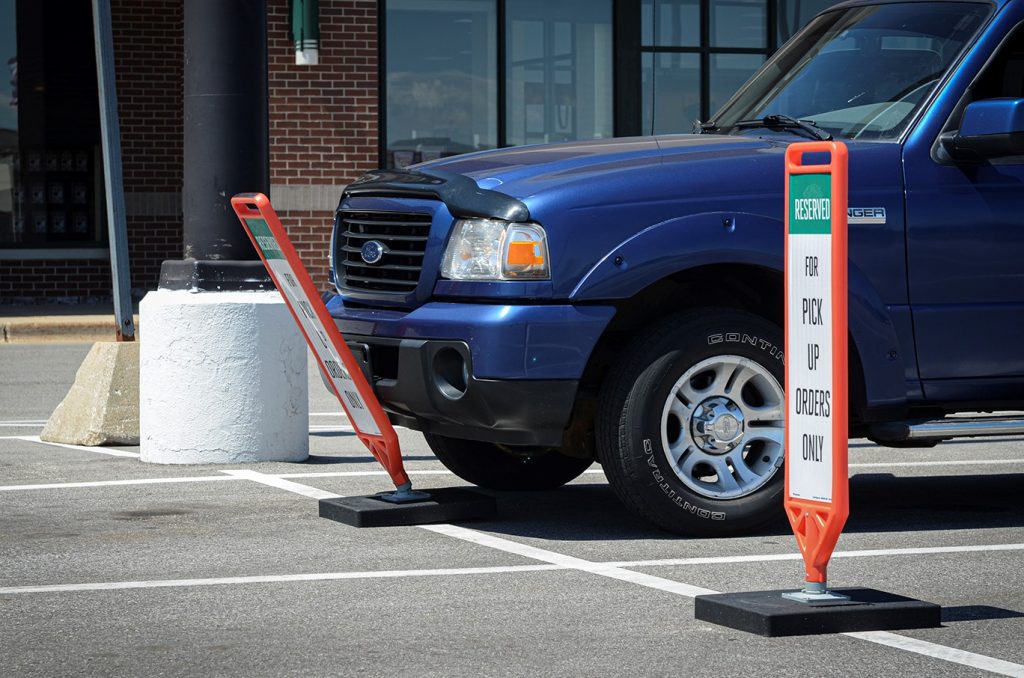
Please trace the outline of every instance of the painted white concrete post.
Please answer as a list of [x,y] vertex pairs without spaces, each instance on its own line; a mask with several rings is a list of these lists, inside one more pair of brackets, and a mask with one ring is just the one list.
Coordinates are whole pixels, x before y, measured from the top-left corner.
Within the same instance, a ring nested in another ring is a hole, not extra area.
[[306,345],[278,291],[193,293],[186,291],[160,290],[147,294],[140,304],[141,343],[140,364],[140,440],[142,461],[157,463],[231,463],[265,461],[302,461],[308,457],[309,425]]

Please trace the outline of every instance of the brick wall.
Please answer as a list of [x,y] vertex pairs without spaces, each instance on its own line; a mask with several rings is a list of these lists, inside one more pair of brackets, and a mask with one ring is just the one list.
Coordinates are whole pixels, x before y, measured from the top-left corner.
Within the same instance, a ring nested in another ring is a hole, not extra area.
[[[333,186],[338,189],[328,192],[336,203],[341,188],[366,171],[379,166],[378,135],[378,89],[377,0],[320,0],[321,43],[318,66],[297,66],[289,32],[288,0],[268,0],[268,35],[271,185]],[[332,203],[306,204],[307,209],[281,211],[282,220],[314,280],[321,289],[327,289],[328,247],[333,220]]]
[[[320,0],[321,41],[320,62],[318,66],[297,66],[289,33],[288,0],[268,0],[268,65],[271,185],[290,188],[308,187],[315,190],[290,194],[324,196],[317,199],[284,199],[281,218],[318,286],[327,290],[328,249],[333,217],[332,210],[342,187],[366,171],[378,167],[378,109],[377,0]],[[138,297],[157,286],[161,261],[181,257],[180,194],[182,183],[183,0],[113,0],[112,9],[124,172],[133,291]],[[105,260],[0,261],[0,301],[109,298],[111,294],[109,263]]]
[[[161,261],[181,256],[180,198],[183,154],[182,126],[183,13],[181,0],[112,0],[112,11],[117,85],[126,200],[128,204],[128,238],[133,293],[138,297],[157,286]],[[104,299],[113,296],[109,259],[53,259],[39,260],[0,260],[0,300],[7,302]]]
[[128,231],[132,286],[137,295],[157,288],[161,262],[182,256],[182,225],[180,212],[183,165],[183,0],[112,0],[112,10],[125,188],[129,198]]
[[97,298],[110,298],[112,288],[109,261],[62,260],[0,260],[0,300],[6,303],[22,303],[36,301],[62,301],[75,302]]
[[180,192],[182,183],[183,141],[182,97],[183,81],[183,0],[112,0],[112,11],[115,48],[115,68],[118,85],[118,98],[126,192]]
[[[107,258],[94,260],[72,259],[0,260],[0,299],[4,303],[21,303],[62,301],[73,302],[106,300],[112,297],[111,269]],[[128,219],[129,253],[134,297],[138,298],[147,290],[156,288],[162,260],[180,257],[181,243],[181,216],[136,216]],[[140,281],[145,283],[145,287],[139,287]]]

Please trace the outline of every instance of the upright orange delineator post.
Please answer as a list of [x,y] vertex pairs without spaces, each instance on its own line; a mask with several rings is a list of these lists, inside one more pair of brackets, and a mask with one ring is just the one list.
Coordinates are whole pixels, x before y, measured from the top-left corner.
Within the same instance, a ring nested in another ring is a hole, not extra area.
[[[942,623],[939,605],[863,587],[848,587],[830,591],[827,585],[827,566],[849,514],[847,438],[848,434],[847,356],[848,338],[847,303],[847,148],[840,142],[793,143],[785,152],[785,318],[786,410],[785,509],[805,562],[806,578],[801,591],[760,591],[699,595],[695,597],[694,618],[768,637],[859,631],[938,627]],[[807,162],[828,154],[829,161]]]
[[412,492],[409,478],[404,469],[398,437],[355,359],[326,308],[270,202],[265,195],[257,193],[236,195],[231,201],[233,207],[317,360],[322,371],[352,424],[357,436],[387,471],[398,491],[381,499],[395,502],[421,501],[429,496],[424,493]]
[[[800,602],[845,597],[827,592],[827,565],[849,514],[848,451],[848,374],[847,261],[848,153],[843,142],[825,141],[790,144],[785,155],[785,269],[786,443],[785,509],[805,562],[806,577],[803,592],[782,594]],[[807,154],[830,154],[828,164],[804,164]]]

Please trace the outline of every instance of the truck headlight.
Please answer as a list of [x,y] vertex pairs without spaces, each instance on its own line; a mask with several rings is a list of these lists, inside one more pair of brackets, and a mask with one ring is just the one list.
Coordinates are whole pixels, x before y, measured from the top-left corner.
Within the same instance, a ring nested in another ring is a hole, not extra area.
[[537,224],[512,223],[491,219],[465,219],[456,222],[442,261],[441,273],[443,277],[455,280],[491,280],[550,279],[550,272],[545,230]]

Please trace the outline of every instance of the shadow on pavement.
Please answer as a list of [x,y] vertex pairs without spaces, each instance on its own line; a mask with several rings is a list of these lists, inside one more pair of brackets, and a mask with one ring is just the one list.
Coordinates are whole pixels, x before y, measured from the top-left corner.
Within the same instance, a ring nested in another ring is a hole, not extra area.
[[[859,474],[851,479],[851,514],[844,532],[857,533],[969,530],[992,528],[1024,527],[1024,474],[1005,474],[973,476],[896,477],[889,474]],[[608,485],[574,483],[558,490],[539,492],[488,492],[497,498],[500,521],[473,524],[483,530],[512,536],[556,540],[578,540],[688,539],[664,531],[629,513],[617,499]],[[736,537],[791,535],[790,529],[779,512],[779,519],[763,530],[741,534]]]
[[1024,613],[1018,611],[984,605],[968,605],[962,606],[943,607],[941,621],[945,623],[970,621],[989,620],[1011,619],[1024,617]]
[[[310,455],[306,461],[302,464],[317,465],[349,464],[366,463],[376,463],[377,460],[372,456],[368,455],[364,456],[350,456]],[[432,455],[403,455],[402,459],[407,462],[410,461],[436,461],[436,457]],[[375,470],[383,470],[379,465]]]

